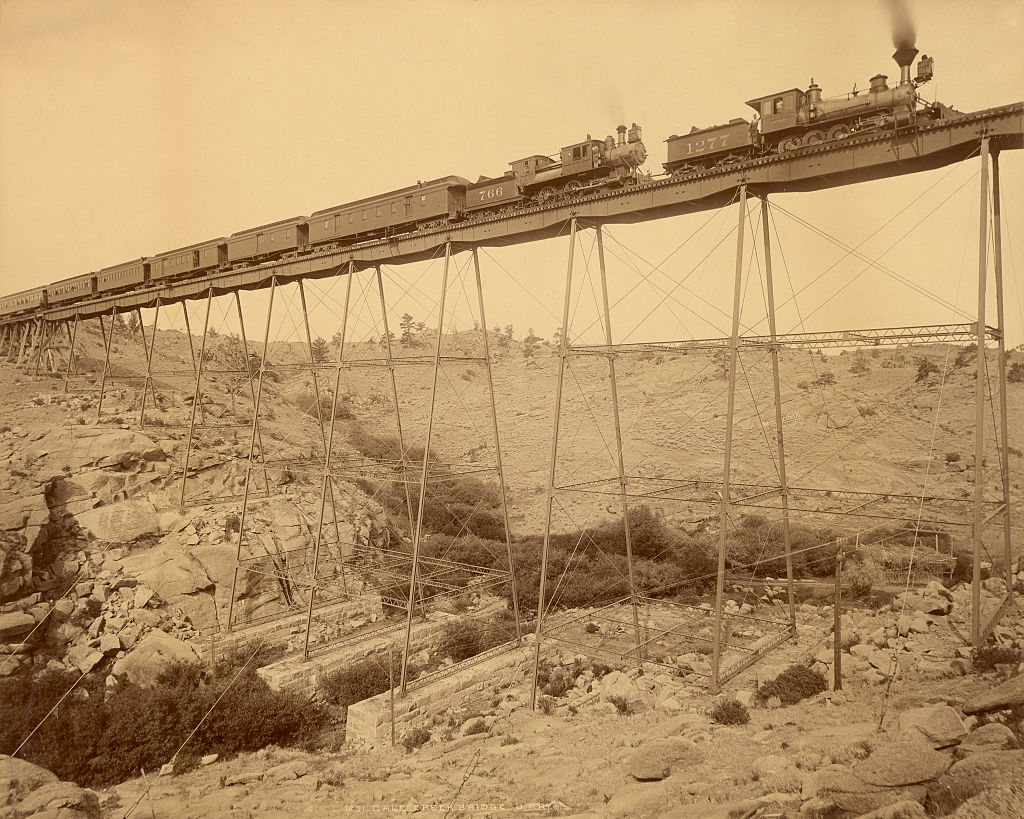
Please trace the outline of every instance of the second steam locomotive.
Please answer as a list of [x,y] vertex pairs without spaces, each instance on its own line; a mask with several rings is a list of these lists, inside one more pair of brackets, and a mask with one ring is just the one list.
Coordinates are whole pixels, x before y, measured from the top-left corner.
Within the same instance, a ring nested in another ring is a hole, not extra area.
[[[468,220],[651,181],[651,176],[639,170],[648,157],[639,125],[618,126],[617,136],[584,140],[563,147],[557,156],[535,154],[510,162],[510,170],[497,177],[480,177],[475,183],[453,175],[284,220],[64,279],[55,283],[0,297],[0,316],[19,315],[47,307],[181,279],[194,279],[217,272],[309,253],[321,253]],[[869,132],[914,128],[922,121],[958,116],[956,112],[940,103],[924,104],[915,89],[933,77],[933,59],[922,55],[912,80],[909,68],[918,52],[914,47],[901,47],[893,56],[901,71],[899,84],[890,88],[886,75],[872,77],[868,90],[825,99],[813,79],[807,90],[791,89],[747,101],[755,113],[753,120],[733,119],[729,123],[668,138],[666,173],[680,177],[774,153],[780,154]]]

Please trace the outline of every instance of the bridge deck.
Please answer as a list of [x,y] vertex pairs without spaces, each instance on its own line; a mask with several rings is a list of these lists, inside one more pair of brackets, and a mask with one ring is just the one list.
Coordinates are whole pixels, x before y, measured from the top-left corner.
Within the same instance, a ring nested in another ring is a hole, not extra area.
[[330,277],[344,272],[351,265],[358,270],[381,264],[399,264],[430,259],[449,241],[458,249],[517,244],[554,237],[563,233],[573,215],[586,224],[634,223],[717,208],[729,203],[742,183],[754,195],[817,190],[929,170],[963,161],[978,152],[981,139],[988,135],[993,151],[1024,148],[1024,102],[967,114],[958,119],[932,122],[913,131],[874,133],[801,149],[784,155],[773,155],[679,178],[661,179],[626,189],[536,207],[358,245],[335,252],[309,254],[253,267],[89,300],[0,321],[0,326],[41,317],[51,321],[95,316],[117,307],[119,311],[150,307],[204,296],[212,285],[215,294],[266,287],[273,276],[281,280]]

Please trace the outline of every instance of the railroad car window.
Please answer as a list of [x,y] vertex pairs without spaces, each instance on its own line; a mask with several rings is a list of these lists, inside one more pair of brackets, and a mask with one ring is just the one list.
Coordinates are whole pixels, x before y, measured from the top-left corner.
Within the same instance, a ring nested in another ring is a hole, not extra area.
[[354,212],[350,212],[348,215],[348,220],[349,224],[352,224],[354,220]]
[[426,195],[421,195],[420,200],[421,201],[421,205],[425,205],[426,203]]
[[376,206],[376,214],[375,212],[376,217],[380,217],[382,213],[382,208],[380,205]]
[[323,227],[326,231],[329,227],[329,220],[324,220]]
[[367,220],[368,216],[368,212],[365,208],[362,212],[362,218],[364,221]]
[[396,202],[392,202],[391,207],[391,213],[396,215],[397,211],[397,204]]

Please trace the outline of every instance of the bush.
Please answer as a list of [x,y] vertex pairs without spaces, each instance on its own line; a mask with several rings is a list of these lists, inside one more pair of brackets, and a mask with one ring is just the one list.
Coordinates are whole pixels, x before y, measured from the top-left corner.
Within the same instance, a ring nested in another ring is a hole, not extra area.
[[721,699],[716,703],[711,712],[711,716],[714,721],[720,724],[731,725],[738,725],[747,724],[750,719],[748,710],[744,705],[734,698],[730,697],[726,697]]
[[995,645],[986,645],[973,651],[972,662],[975,670],[980,673],[991,672],[997,670],[997,666],[1003,664],[1017,664],[1020,660],[1020,651],[1011,647]]
[[931,376],[940,373],[938,365],[923,356],[916,358],[917,369],[917,373],[915,378],[916,382],[922,382],[927,381]]
[[463,661],[514,638],[514,624],[505,617],[496,616],[480,621],[465,619],[448,621],[444,625],[437,653],[442,656],[449,656],[456,663]]
[[945,462],[948,464],[959,462],[961,460],[961,456],[959,452],[952,451],[945,454]]
[[1010,365],[1007,374],[1007,381],[1011,383],[1020,383],[1024,382],[1024,362],[1015,362]]
[[421,747],[431,739],[431,732],[422,726],[407,733],[403,736],[402,743],[407,752],[411,752]]
[[[372,658],[368,658],[326,675],[321,676],[319,686],[321,692],[329,704],[340,706],[347,712],[348,706],[389,690],[390,677],[387,664]],[[396,682],[399,675],[399,666],[400,658],[396,657],[394,673]]]
[[828,689],[825,677],[820,673],[804,665],[792,664],[781,673],[771,682],[758,686],[757,697],[759,701],[764,702],[774,696],[778,697],[783,705],[791,705]]
[[619,715],[625,716],[632,713],[632,709],[625,697],[616,695],[610,697],[609,700],[615,707]]
[[271,744],[285,745],[310,735],[321,727],[325,714],[316,706],[298,695],[275,692],[249,667],[237,677],[206,681],[201,670],[193,664],[169,668],[151,689],[125,683],[105,698],[102,674],[81,683],[47,719],[42,719],[71,687],[79,675],[49,672],[32,679],[5,680],[0,687],[0,709],[6,716],[0,731],[0,753],[12,753],[37,722],[42,724],[20,754],[26,759],[47,768],[61,778],[88,787],[107,787],[138,775],[139,769],[157,770],[185,746],[176,761],[180,766],[211,752],[226,755],[244,751],[253,751]]
[[829,371],[823,371],[812,383],[813,386],[821,387],[834,385],[836,382],[834,374]]

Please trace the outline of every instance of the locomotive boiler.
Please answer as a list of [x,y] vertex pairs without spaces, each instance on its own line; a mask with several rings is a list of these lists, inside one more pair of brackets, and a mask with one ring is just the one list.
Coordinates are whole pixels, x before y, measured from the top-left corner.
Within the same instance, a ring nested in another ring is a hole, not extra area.
[[510,163],[511,170],[497,178],[483,178],[466,187],[466,212],[473,212],[490,208],[504,209],[530,199],[543,203],[554,201],[564,195],[578,194],[604,187],[612,187],[637,182],[638,170],[646,160],[647,152],[642,140],[642,129],[634,122],[628,130],[624,124],[617,127],[618,139],[610,134],[603,140],[592,139],[588,133],[586,140],[563,147],[557,159],[543,155],[531,155]]

